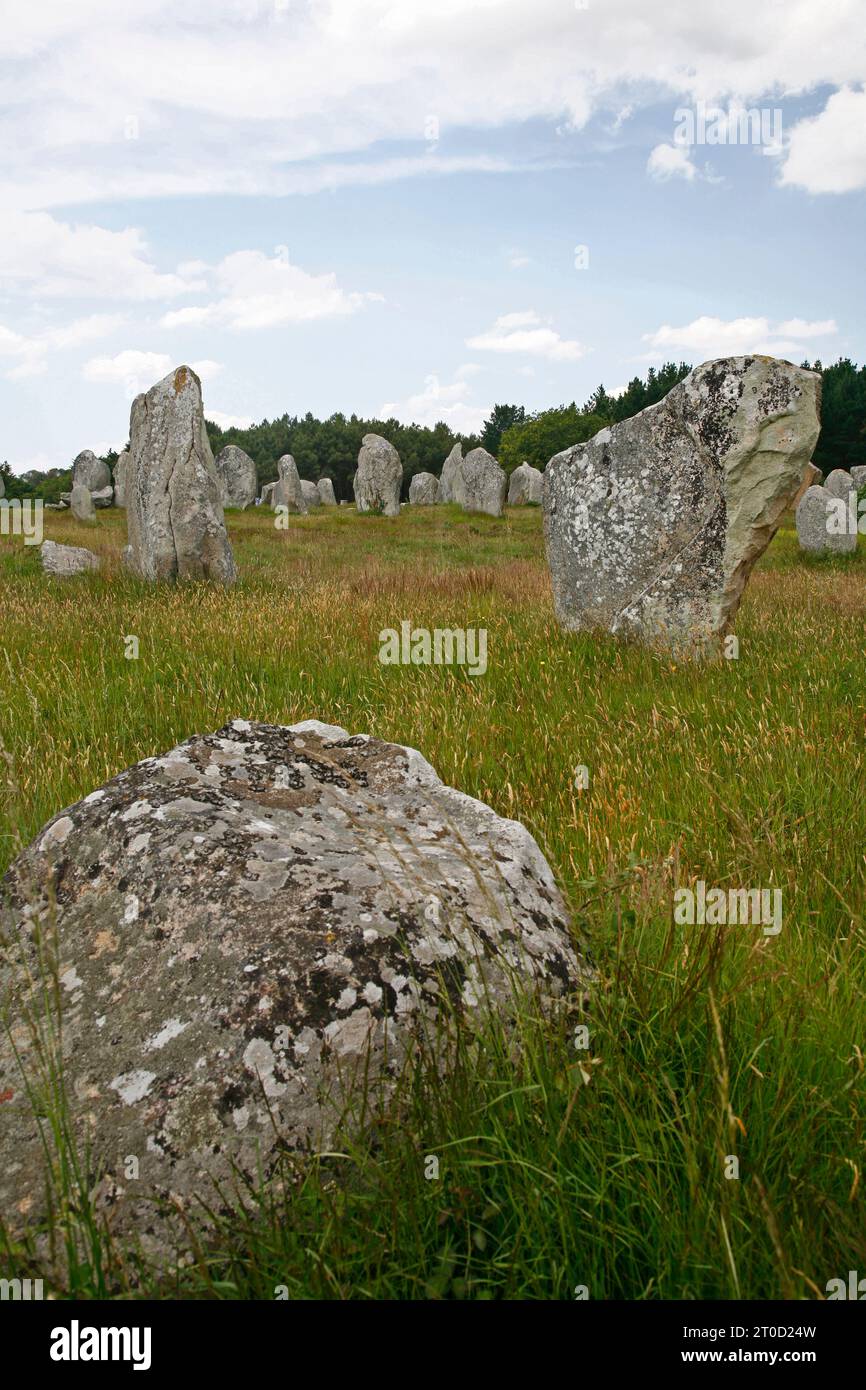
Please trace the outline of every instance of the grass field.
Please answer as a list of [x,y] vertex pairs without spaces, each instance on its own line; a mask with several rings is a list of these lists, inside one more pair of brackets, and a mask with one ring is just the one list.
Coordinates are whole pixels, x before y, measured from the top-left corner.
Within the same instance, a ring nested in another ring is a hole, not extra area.
[[[444,780],[528,825],[550,861],[599,968],[586,1053],[553,1026],[527,1022],[520,1056],[492,1034],[481,1065],[459,1065],[445,1086],[419,1067],[368,1145],[297,1169],[289,1198],[264,1195],[260,1214],[221,1227],[219,1242],[157,1291],[167,1296],[272,1298],[280,1285],[293,1297],[570,1298],[584,1285],[592,1298],[813,1298],[851,1268],[866,1274],[866,781],[864,777],[866,555],[807,563],[786,526],[755,571],[738,617],[739,659],[686,667],[603,637],[561,634],[554,621],[538,509],[511,511],[503,521],[418,507],[391,521],[342,509],[299,519],[282,532],[260,511],[227,516],[243,581],[234,589],[145,587],[120,573],[124,515],[102,512],[94,529],[47,513],[46,535],[100,552],[104,572],[59,583],[42,576],[37,549],[0,537],[3,648],[0,663],[0,730],[8,759],[0,828],[0,871],[48,818],[135,761],[238,717],[284,724],[311,717],[419,748]],[[752,927],[682,927],[672,923],[672,890],[697,878],[722,887],[782,888],[784,920],[777,938]],[[407,619],[418,627],[486,627],[489,669],[476,679],[457,669],[381,666],[378,633]],[[67,1278],[75,1296],[145,1291],[84,1211],[57,1216],[77,1236]],[[38,1273],[27,1250],[9,1250],[3,1264]],[[440,1156],[440,1180],[425,1180],[425,1155]],[[139,660],[125,659],[125,636],[139,637]],[[725,1178],[726,1155],[739,1157],[740,1179]],[[589,768],[589,789],[575,788],[576,765]]]

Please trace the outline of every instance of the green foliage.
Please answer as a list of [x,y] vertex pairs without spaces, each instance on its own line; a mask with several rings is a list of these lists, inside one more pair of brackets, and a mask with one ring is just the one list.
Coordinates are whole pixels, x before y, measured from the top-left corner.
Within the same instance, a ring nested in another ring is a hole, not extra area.
[[496,457],[499,455],[502,437],[507,430],[524,422],[526,418],[526,413],[524,407],[515,405],[503,404],[496,404],[483,427],[481,435],[481,444],[490,453]]
[[852,466],[866,464],[866,365],[859,368],[848,358],[840,358],[834,365],[824,368],[819,360],[812,365],[807,361],[802,364],[805,368],[821,372],[823,381],[822,402],[822,428],[812,461],[827,474],[839,467],[849,471]]
[[584,413],[600,415],[608,422],[614,423],[629,418],[649,406],[658,402],[681,380],[693,369],[686,363],[675,364],[670,361],[657,370],[653,366],[648,369],[646,381],[638,377],[632,379],[623,393],[617,396],[610,396],[603,385],[599,386],[583,407]]
[[499,462],[508,475],[524,461],[542,470],[553,455],[572,445],[589,439],[609,422],[601,415],[584,413],[573,403],[552,409],[533,413],[524,423],[513,425],[503,435],[499,451]]

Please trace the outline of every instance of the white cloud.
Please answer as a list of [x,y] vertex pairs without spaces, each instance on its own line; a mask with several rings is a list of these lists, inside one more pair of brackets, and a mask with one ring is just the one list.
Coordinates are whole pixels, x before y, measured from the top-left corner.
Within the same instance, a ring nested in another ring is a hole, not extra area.
[[473,433],[479,430],[490,411],[490,407],[470,404],[465,398],[471,394],[471,389],[465,380],[458,380],[446,385],[441,384],[437,375],[431,374],[426,377],[424,389],[404,402],[390,402],[383,404],[379,413],[382,418],[395,418],[407,424],[413,423],[432,426],[444,420],[455,433]]
[[680,326],[664,325],[643,337],[650,347],[646,357],[653,360],[669,355],[683,353],[692,358],[696,363],[718,357],[760,353],[782,357],[804,354],[806,341],[834,336],[839,331],[834,320],[810,321],[791,319],[772,325],[767,317],[744,317],[728,320],[703,315],[688,324]]
[[205,417],[225,431],[231,428],[244,429],[250,428],[255,422],[251,416],[235,415],[205,407]]
[[653,149],[647,161],[647,172],[658,181],[666,181],[674,177],[683,178],[690,181],[698,177],[699,171],[691,159],[687,148],[681,145],[661,143]]
[[343,291],[334,272],[313,276],[280,255],[270,258],[256,250],[243,250],[225,257],[214,270],[214,281],[217,298],[206,305],[186,307],[166,314],[161,321],[163,327],[215,325],[235,330],[258,329],[353,313],[370,301],[383,298],[376,294]]
[[78,347],[108,335],[122,325],[125,319],[120,315],[95,314],[72,321],[66,325],[50,328],[33,335],[22,334],[0,325],[0,357],[12,358],[14,365],[5,373],[9,379],[17,380],[40,375],[46,371],[50,354]]
[[[540,119],[568,130],[578,128],[603,105],[621,126],[628,111],[665,95],[712,101],[858,85],[866,75],[860,0],[833,0],[829,10],[809,0],[786,0],[785,8],[739,0],[703,7],[697,24],[694,0],[669,0],[649,14],[645,0],[613,0],[579,10],[564,0],[461,0],[343,0],[279,7],[271,0],[189,0],[180,8],[166,0],[121,4],[114,0],[39,0],[38,5],[5,7],[3,41],[7,114],[0,124],[5,155],[0,197],[30,207],[99,199],[224,191],[242,195],[286,191],[282,179],[317,180],[322,163],[335,160],[332,179],[365,179],[365,153],[379,142],[418,142],[404,173],[418,173],[468,153],[448,147],[454,131],[485,133],[505,124]],[[428,156],[425,128],[432,112],[440,127],[436,151]],[[376,177],[401,175],[376,161]]]
[[[82,367],[82,376],[90,383],[122,386],[129,398],[147,390],[170,373],[180,363],[167,354],[149,351],[127,349],[112,357],[106,356],[91,359]],[[222,369],[222,364],[206,359],[189,364],[204,383],[214,378]]]
[[790,132],[780,176],[781,184],[801,187],[813,194],[830,193],[844,193],[866,188],[866,89],[854,90],[846,88],[832,95],[820,115],[798,122]]
[[576,340],[564,340],[557,331],[546,325],[540,315],[533,310],[504,315],[496,319],[493,327],[480,334],[466,340],[466,345],[472,349],[502,353],[516,353],[542,357],[554,361],[575,361],[586,355],[587,349]]
[[147,245],[140,231],[131,227],[117,233],[88,223],[72,224],[60,221],[45,212],[21,212],[6,208],[0,218],[0,285],[3,289],[48,297],[79,297],[142,300],[165,299],[187,292],[197,286],[180,275],[159,273],[148,258]]

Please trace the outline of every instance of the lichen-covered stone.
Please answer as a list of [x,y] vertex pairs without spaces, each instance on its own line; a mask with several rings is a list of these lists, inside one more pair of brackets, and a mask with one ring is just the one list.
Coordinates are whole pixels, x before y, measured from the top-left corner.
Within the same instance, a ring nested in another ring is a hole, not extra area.
[[316,483],[310,480],[304,479],[300,479],[302,496],[308,510],[312,508],[319,508],[322,504],[322,500]]
[[453,499],[467,511],[484,513],[496,517],[502,517],[507,491],[507,476],[494,457],[485,449],[478,447],[468,453],[453,478]]
[[440,477],[440,502],[454,502],[454,488],[455,480],[459,475],[463,462],[462,444],[456,443],[445,460]]
[[436,505],[440,500],[440,488],[439,479],[429,472],[421,472],[412,477],[409,490],[409,504],[414,505]]
[[73,462],[72,469],[72,486],[81,485],[91,492],[102,490],[111,484],[111,474],[107,464],[96,456],[92,450],[86,449],[79,453]]
[[319,479],[316,485],[318,491],[321,504],[325,506],[336,506],[337,502],[334,491],[333,482],[329,477],[324,477]]
[[400,509],[400,491],[403,470],[398,451],[387,440],[375,434],[367,434],[363,438],[358,460],[358,467],[353,480],[353,487],[357,511],[362,512],[379,512],[387,516],[398,516]]
[[856,504],[852,516],[851,499],[853,484],[848,474],[836,469],[827,480],[828,485],[834,479],[833,491],[827,486],[810,486],[801,497],[796,509],[796,523],[799,545],[804,552],[812,554],[848,554],[856,551],[858,538]]
[[866,465],[855,465],[850,468],[850,475],[853,481],[855,487],[859,490],[866,487]]
[[82,484],[75,484],[71,490],[70,499],[70,505],[72,513],[76,520],[87,523],[94,523],[96,519],[93,500],[90,490]]
[[68,577],[81,573],[95,571],[101,567],[99,557],[86,548],[70,546],[45,540],[40,547],[40,553],[43,570],[47,573],[57,577]]
[[133,401],[130,426],[130,454],[126,490],[128,543],[123,561],[132,574],[149,581],[176,579],[211,579],[228,585],[237,579],[237,571],[224,520],[220,484],[206,432],[200,379],[189,367],[182,366]]
[[306,515],[308,509],[295,461],[292,455],[288,454],[281,457],[277,462],[278,478],[270,497],[270,504],[275,510],[278,506],[286,508],[288,512]]
[[736,612],[751,569],[812,472],[810,460],[819,432],[821,376],[772,357],[751,356],[716,360],[696,368],[659,403],[552,458],[544,474],[543,500],[546,542],[557,618],[569,630],[603,629],[689,654],[716,651]]
[[273,497],[279,482],[274,481],[263,486],[260,501],[262,505],[266,505],[273,506]]
[[214,463],[220,481],[222,507],[245,509],[255,502],[257,487],[257,472],[255,462],[238,445],[228,444],[217,454]]
[[[364,1087],[387,1089],[412,1045],[463,1018],[472,1027],[488,1010],[510,1012],[516,989],[528,991],[540,1009],[566,998],[587,981],[570,938],[568,912],[545,860],[526,828],[442,783],[419,752],[313,721],[282,728],[237,720],[213,735],[193,737],[162,757],[146,759],[54,817],[13,864],[2,883],[2,985],[11,1031],[0,1031],[0,1209],[14,1230],[40,1219],[45,1210],[43,1143],[10,1038],[32,1083],[39,1068],[27,1022],[43,1009],[37,940],[56,942],[65,1080],[76,1142],[91,1146],[93,1181],[100,1168],[99,1201],[120,1236],[138,1235],[161,1258],[171,1242],[151,1203],[170,1194],[188,1209],[196,1196],[211,1199],[210,1177],[231,1190],[233,1169],[268,1176],[281,1149],[316,1150],[331,1143],[340,1107]],[[127,1155],[139,1159],[138,1179],[123,1175]]]
[[540,504],[542,500],[543,475],[541,471],[524,462],[515,469],[510,476],[508,494],[508,506],[520,505]]

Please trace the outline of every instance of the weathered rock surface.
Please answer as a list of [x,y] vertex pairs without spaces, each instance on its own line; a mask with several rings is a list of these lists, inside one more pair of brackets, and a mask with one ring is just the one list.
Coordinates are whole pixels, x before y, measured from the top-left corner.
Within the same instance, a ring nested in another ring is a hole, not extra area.
[[414,505],[436,505],[440,500],[440,488],[439,479],[429,472],[421,472],[413,476],[410,482],[409,495],[409,504]]
[[375,434],[367,434],[363,438],[358,460],[358,466],[353,482],[356,506],[359,512],[380,512],[387,516],[399,515],[400,490],[402,479],[402,465],[397,451],[387,440]]
[[269,503],[274,508],[281,506],[286,508],[291,513],[306,514],[308,509],[294,457],[288,454],[277,460],[278,478]]
[[480,447],[470,451],[463,460],[462,466],[455,474],[453,482],[453,499],[467,511],[485,513],[495,517],[502,517],[508,485],[506,474],[489,452]]
[[102,509],[107,508],[112,506],[114,501],[114,490],[112,485],[108,485],[107,487],[91,492],[91,497],[94,507]]
[[542,500],[543,472],[526,463],[522,463],[512,473],[509,480],[508,499],[508,506],[535,504],[540,504]]
[[324,477],[319,479],[316,485],[318,491],[321,504],[325,506],[336,506],[337,502],[334,491],[333,482],[329,477]]
[[454,501],[454,483],[462,468],[463,459],[462,444],[456,443],[444,462],[440,478],[440,501],[444,503]]
[[204,424],[201,383],[190,367],[182,366],[133,401],[130,426],[130,456],[126,488],[128,543],[123,560],[132,574],[149,581],[172,579],[209,579],[228,584],[237,580],[237,571],[224,520],[219,481]]
[[84,572],[97,571],[100,567],[99,557],[86,548],[64,545],[46,539],[39,548],[43,569],[46,573],[59,577],[69,577]]
[[96,519],[92,496],[88,488],[82,484],[74,484],[70,496],[70,505],[72,513],[76,520],[87,523],[93,523]]
[[262,505],[268,505],[273,506],[273,499],[274,493],[278,485],[277,481],[263,485],[260,501]]
[[222,507],[245,509],[254,503],[257,493],[257,472],[255,462],[238,445],[228,444],[222,449],[214,460],[215,468],[220,481]]
[[844,469],[834,469],[827,477],[824,484],[825,491],[831,497],[847,501],[851,493],[856,491],[856,485],[852,475]]
[[113,477],[114,489],[114,500],[116,507],[125,508],[126,504],[126,489],[129,460],[129,451],[123,451],[119,456],[115,464]]
[[854,483],[855,487],[859,490],[866,487],[866,465],[853,465],[850,470],[850,475]]
[[694,653],[714,651],[734,617],[752,567],[812,472],[809,461],[819,434],[821,376],[767,356],[718,359],[698,367],[657,404],[552,458],[544,474],[543,501],[546,542],[557,618],[569,630],[603,628],[617,634]]
[[[281,728],[237,720],[213,735],[197,737],[127,770],[51,820],[13,864],[2,883],[1,925],[8,947],[0,973],[12,1037],[31,1080],[38,1069],[28,1022],[43,1015],[37,947],[40,931],[57,941],[65,1078],[75,1139],[104,1171],[95,1196],[117,1235],[138,1235],[148,1253],[164,1258],[172,1243],[151,1202],[168,1194],[188,1209],[196,1196],[212,1200],[211,1176],[232,1192],[233,1168],[270,1177],[280,1149],[315,1150],[331,1143],[342,1102],[397,1075],[408,1048],[423,1034],[438,1052],[435,1031],[462,1016],[472,1028],[488,1009],[508,1013],[517,990],[529,992],[537,1010],[569,995],[587,981],[570,939],[568,912],[547,864],[527,829],[442,783],[418,752],[314,721]],[[6,1028],[0,1031],[0,1208],[13,1229],[39,1221],[45,1210],[43,1142]],[[127,1154],[139,1157],[139,1177],[128,1182],[123,1167]]]
[[[796,525],[800,548],[805,552],[813,554],[845,554],[855,552],[857,545],[857,533],[856,524],[850,528],[848,513],[850,487],[841,492],[833,492],[826,486],[810,486],[800,499],[796,511]],[[840,485],[838,478],[835,485],[838,490]],[[844,504],[840,510],[839,501]]]
[[308,510],[322,505],[321,497],[316,483],[312,482],[311,480],[301,479],[301,489],[303,498]]
[[111,474],[108,465],[97,457],[90,449],[82,451],[75,459],[72,466],[72,486],[81,485],[91,492],[99,491],[111,485]]

